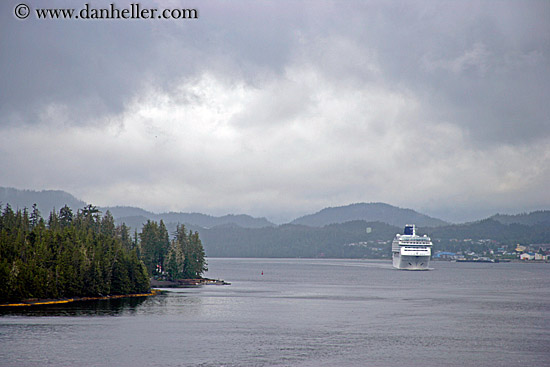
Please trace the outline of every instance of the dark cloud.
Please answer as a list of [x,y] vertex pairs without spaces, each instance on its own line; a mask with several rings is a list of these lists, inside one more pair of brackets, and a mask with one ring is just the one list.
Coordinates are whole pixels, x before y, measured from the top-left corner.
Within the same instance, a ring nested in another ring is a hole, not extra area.
[[[209,198],[216,198],[206,209],[221,212],[253,211],[258,215],[287,216],[355,201],[384,201],[403,206],[417,206],[440,215],[454,206],[440,204],[448,198],[464,211],[480,212],[487,208],[531,208],[550,204],[543,188],[550,178],[549,164],[550,117],[550,3],[543,1],[390,2],[380,1],[264,1],[139,3],[145,7],[197,7],[201,18],[191,21],[96,21],[17,19],[13,16],[14,0],[0,4],[0,128],[4,139],[0,141],[0,170],[7,172],[5,186],[74,189],[85,199],[103,204],[133,204],[158,209],[199,210]],[[404,189],[394,173],[413,165],[424,178]],[[85,3],[62,1],[48,3],[48,7],[82,7]],[[66,145],[72,152],[70,159],[51,144]],[[11,152],[22,144],[28,148],[26,157]],[[40,2],[29,2],[31,8],[45,6]],[[108,171],[108,179],[92,179]],[[156,193],[144,199],[143,190]],[[89,170],[75,174],[84,165]],[[106,1],[92,6],[109,6]]]

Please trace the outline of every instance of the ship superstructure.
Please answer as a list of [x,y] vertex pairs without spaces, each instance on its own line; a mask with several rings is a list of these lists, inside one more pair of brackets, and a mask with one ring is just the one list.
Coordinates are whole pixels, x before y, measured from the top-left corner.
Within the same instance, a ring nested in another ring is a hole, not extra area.
[[392,252],[393,266],[398,269],[415,270],[427,270],[430,261],[432,244],[431,240],[427,235],[421,236],[416,235],[416,230],[415,225],[411,225],[407,224],[404,230],[404,234],[397,234],[392,243]]

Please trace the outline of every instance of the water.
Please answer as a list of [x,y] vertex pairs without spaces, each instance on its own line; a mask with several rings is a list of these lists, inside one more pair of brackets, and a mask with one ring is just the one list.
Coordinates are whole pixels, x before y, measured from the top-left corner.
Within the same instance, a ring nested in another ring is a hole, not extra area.
[[0,311],[0,366],[204,366],[532,366],[549,366],[550,360],[550,264],[489,264],[432,262],[433,271],[413,272],[393,270],[389,261],[278,259],[209,259],[209,277],[226,279],[233,285],[178,289],[156,297],[80,303],[12,311]]

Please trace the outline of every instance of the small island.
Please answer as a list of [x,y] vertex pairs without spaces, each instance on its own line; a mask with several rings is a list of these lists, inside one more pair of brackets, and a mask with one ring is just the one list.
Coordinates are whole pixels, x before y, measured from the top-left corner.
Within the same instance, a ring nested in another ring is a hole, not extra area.
[[143,227],[141,233],[130,234],[130,228],[123,224],[117,226],[109,210],[103,216],[95,206],[88,205],[74,214],[68,206],[51,212],[47,220],[43,219],[35,204],[30,213],[26,208],[14,211],[8,203],[0,214],[0,304],[4,306],[20,306],[54,304],[85,300],[149,296],[157,293],[151,289],[151,279],[173,282],[202,279],[202,273],[207,270],[204,250],[197,232],[186,232],[185,225],[178,225],[174,238],[170,239],[164,222],[148,221]]

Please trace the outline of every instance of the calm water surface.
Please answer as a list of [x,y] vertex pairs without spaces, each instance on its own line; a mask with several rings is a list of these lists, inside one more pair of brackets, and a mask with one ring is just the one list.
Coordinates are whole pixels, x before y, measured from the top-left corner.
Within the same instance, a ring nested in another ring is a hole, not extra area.
[[9,312],[4,309],[0,315],[0,366],[260,366],[550,366],[550,264],[484,264],[432,262],[433,271],[411,272],[394,270],[389,261],[277,259],[210,259],[208,277],[225,279],[231,286],[210,286],[172,290],[156,297],[82,303]]

